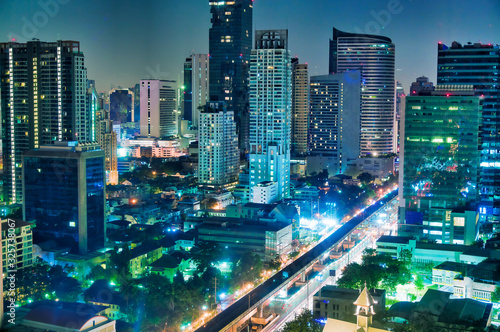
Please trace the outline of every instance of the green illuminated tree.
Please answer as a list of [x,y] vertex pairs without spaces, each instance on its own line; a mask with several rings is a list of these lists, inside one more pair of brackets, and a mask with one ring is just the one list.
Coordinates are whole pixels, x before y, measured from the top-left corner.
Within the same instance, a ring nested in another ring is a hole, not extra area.
[[312,312],[305,310],[300,314],[292,321],[286,323],[284,327],[281,330],[281,332],[320,332],[323,330],[320,324],[313,319]]

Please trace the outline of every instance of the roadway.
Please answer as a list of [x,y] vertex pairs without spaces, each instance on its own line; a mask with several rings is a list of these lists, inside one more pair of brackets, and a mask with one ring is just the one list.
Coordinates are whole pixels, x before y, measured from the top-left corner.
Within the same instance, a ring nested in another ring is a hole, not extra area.
[[336,231],[321,242],[270,278],[241,298],[204,325],[196,330],[198,332],[204,332],[227,331],[244,316],[246,312],[267,300],[274,294],[294,280],[308,267],[315,263],[319,259],[333,247],[339,243],[374,213],[381,209],[385,205],[397,196],[397,190],[394,190],[371,205],[367,207],[364,211],[351,219],[344,224]]

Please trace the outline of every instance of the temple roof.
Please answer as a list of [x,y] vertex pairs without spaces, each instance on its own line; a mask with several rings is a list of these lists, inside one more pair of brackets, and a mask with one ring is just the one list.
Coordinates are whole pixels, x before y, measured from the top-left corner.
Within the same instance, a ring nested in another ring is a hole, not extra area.
[[360,294],[356,301],[355,300],[354,305],[364,307],[369,308],[375,304],[377,303],[373,298],[369,292],[366,286],[366,284],[363,290]]

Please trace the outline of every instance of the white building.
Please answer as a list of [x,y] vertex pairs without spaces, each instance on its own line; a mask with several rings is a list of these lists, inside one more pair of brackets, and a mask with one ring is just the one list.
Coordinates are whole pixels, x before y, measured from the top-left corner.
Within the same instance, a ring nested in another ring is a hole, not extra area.
[[174,87],[175,81],[159,80],[150,79],[152,80],[140,80],[140,132],[141,136],[150,138],[153,137],[160,138],[172,136],[177,134],[176,92]]
[[210,102],[204,111],[200,112],[199,119],[199,156],[198,175],[199,183],[206,186],[215,188],[226,187],[230,185],[235,185],[238,179],[239,165],[238,139],[236,132],[236,124],[234,120],[234,111],[227,111],[224,102]]
[[287,42],[288,30],[256,30],[255,47],[251,53],[250,72],[250,187],[252,192],[254,186],[263,181],[277,182],[278,188],[278,199],[290,197],[290,156],[291,134],[291,62]]
[[273,202],[277,200],[278,194],[278,183],[270,181],[265,181],[260,183],[253,187],[253,203],[257,203],[268,204]]

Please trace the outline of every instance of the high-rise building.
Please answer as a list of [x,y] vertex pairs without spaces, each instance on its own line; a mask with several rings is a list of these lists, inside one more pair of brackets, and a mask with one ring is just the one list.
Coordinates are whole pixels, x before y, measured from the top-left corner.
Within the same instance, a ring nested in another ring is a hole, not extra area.
[[102,109],[97,112],[96,131],[96,140],[100,147],[105,153],[106,184],[117,185],[118,183],[118,175],[117,152],[117,136],[113,129],[113,121],[109,119],[109,112]]
[[297,155],[303,155],[307,154],[307,149],[309,105],[309,91],[308,64],[299,64],[299,59],[295,57],[296,58],[292,58],[292,137],[292,154]]
[[184,65],[184,84],[183,88],[184,102],[184,120],[191,121],[191,125],[198,128],[198,122],[200,110],[200,107],[206,105],[209,99],[209,59],[207,54],[192,54],[186,61]]
[[84,63],[84,56],[80,49],[80,42],[74,41],[42,42],[37,39],[26,43],[9,42],[0,44],[0,107],[2,114],[2,127],[4,182],[3,187],[5,200],[9,203],[22,203],[22,155],[23,151],[39,147],[43,144],[51,144],[56,141],[70,140],[89,141],[89,118],[86,104],[87,84],[87,73]]
[[471,244],[477,237],[477,222],[475,209],[471,205],[478,198],[478,181],[480,157],[479,144],[479,130],[481,122],[481,112],[480,99],[475,96],[471,86],[456,86],[455,92],[448,86],[438,86],[432,96],[408,96],[402,118],[400,169],[400,222],[398,234],[430,239],[442,243]]
[[192,84],[193,84],[193,57],[187,57],[184,63],[184,71],[183,69],[184,82],[181,88],[182,92],[182,108],[183,120],[187,120],[191,125],[193,121],[192,102],[193,88]]
[[437,84],[456,85],[464,84],[473,85],[475,95],[482,98],[483,120],[481,130],[482,147],[481,152],[481,167],[480,194],[482,202],[480,210],[484,213],[500,215],[500,136],[499,132],[500,114],[500,85],[499,81],[500,63],[500,47],[496,45],[478,43],[463,45],[457,42],[453,42],[451,47],[438,43],[438,63]]
[[228,111],[223,102],[209,102],[205,108],[199,115],[199,156],[198,179],[199,183],[208,188],[220,189],[237,183],[239,170],[239,155],[235,121],[234,120],[234,111]]
[[215,1],[209,0],[212,16],[211,20],[212,26],[209,31],[209,56],[210,60],[209,81],[210,101],[226,101],[228,109],[235,112],[240,148],[242,152],[248,150],[248,73],[253,31],[252,24],[253,0],[231,0]]
[[435,88],[432,82],[431,81],[430,83],[428,78],[424,76],[423,76],[416,78],[416,81],[411,84],[410,89],[410,95],[413,96],[425,96],[425,95],[429,96],[431,95]]
[[92,80],[88,80],[87,85],[86,106],[87,104],[88,115],[89,141],[96,141],[97,137],[96,133],[97,129],[96,127],[98,119],[97,117],[97,113],[101,108],[102,102],[97,91],[95,87],[95,82]]
[[138,124],[140,123],[140,85],[138,82],[134,87],[134,88],[129,89],[133,91],[134,99],[134,117],[132,121]]
[[109,93],[109,102],[110,104],[109,109],[110,119],[115,122],[120,123],[133,122],[135,117],[134,112],[134,93],[128,89],[112,89]]
[[331,176],[345,172],[347,167],[356,162],[360,154],[360,140],[361,76],[359,69],[346,72],[332,75],[312,76],[310,82],[309,151],[310,155],[307,159],[307,165],[308,173],[315,172],[319,173],[326,168]]
[[175,81],[149,79],[140,81],[140,96],[141,100],[140,105],[141,110],[140,123],[140,135],[144,137],[164,138],[172,136],[177,134],[176,94],[175,87]]
[[80,143],[74,142],[57,142],[53,145],[42,146],[38,149],[25,151],[23,155],[23,192],[24,196],[23,207],[23,220],[36,222],[35,233],[41,238],[59,238],[74,251],[82,255],[88,252],[103,248],[106,236],[105,219],[105,209],[106,203],[105,184],[104,152],[96,143]]
[[255,49],[251,51],[250,74],[250,190],[259,183],[266,181],[278,182],[278,199],[290,198],[290,165],[291,131],[291,63],[290,53],[288,49],[288,30],[256,30]]
[[[395,127],[394,131],[395,133],[395,138],[394,143],[396,147],[396,153],[399,153],[400,143],[400,127],[403,97],[405,96],[404,88],[403,87],[399,81],[397,81],[396,84],[396,97],[395,120]],[[399,164],[398,159],[395,164],[395,167],[396,171],[399,171]]]
[[362,156],[376,156],[395,152],[394,139],[394,107],[395,85],[395,47],[390,38],[375,35],[348,33],[333,28],[333,37],[330,41],[329,66],[329,73],[334,74],[352,70],[361,70],[362,82],[361,130],[360,147]]

